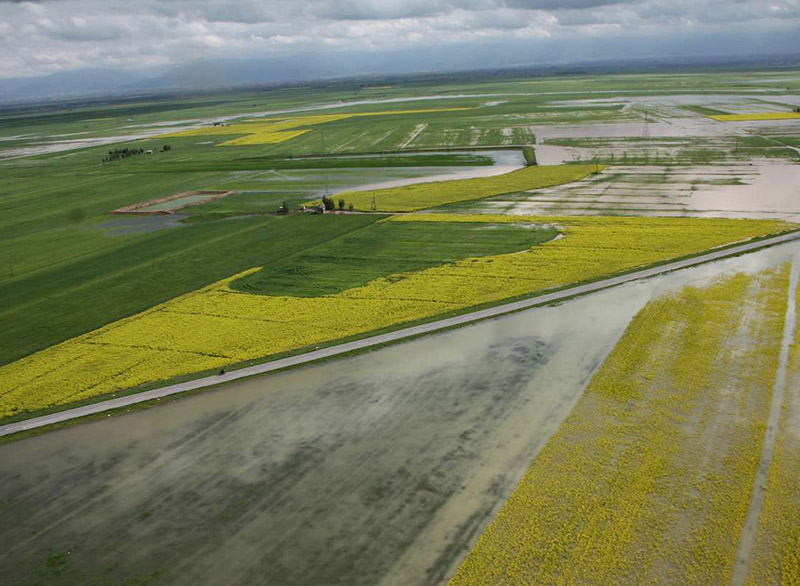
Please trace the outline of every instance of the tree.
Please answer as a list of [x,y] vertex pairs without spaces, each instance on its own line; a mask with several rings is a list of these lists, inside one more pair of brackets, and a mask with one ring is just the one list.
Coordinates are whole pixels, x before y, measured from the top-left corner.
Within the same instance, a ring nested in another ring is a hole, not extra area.
[[345,206],[345,202],[344,199],[339,199],[338,202],[338,206],[339,210],[344,210]]

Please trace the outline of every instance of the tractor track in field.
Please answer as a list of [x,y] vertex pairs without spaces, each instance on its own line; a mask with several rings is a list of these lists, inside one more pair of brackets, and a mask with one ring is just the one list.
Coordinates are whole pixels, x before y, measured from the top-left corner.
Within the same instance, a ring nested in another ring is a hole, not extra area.
[[743,586],[746,582],[753,550],[756,542],[759,520],[764,498],[764,493],[773,456],[780,424],[780,418],[786,384],[789,355],[792,343],[795,338],[796,309],[796,291],[800,277],[800,268],[796,259],[792,265],[778,366],[771,393],[768,416],[766,422],[758,468],[755,475],[752,488],[748,513],[740,531],[737,553],[731,579],[730,586]]

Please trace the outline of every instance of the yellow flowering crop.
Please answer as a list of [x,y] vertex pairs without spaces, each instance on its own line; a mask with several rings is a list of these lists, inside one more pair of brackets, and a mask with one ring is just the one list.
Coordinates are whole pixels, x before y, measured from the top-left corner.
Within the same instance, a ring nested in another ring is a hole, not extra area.
[[779,350],[786,300],[788,267],[751,276],[739,274],[702,289],[691,288],[651,301],[633,320],[564,423],[539,454],[525,476],[450,580],[449,586],[559,584],[728,584],[741,525],[747,512]]
[[710,115],[709,117],[715,120],[723,122],[748,121],[776,120],[795,119],[800,119],[800,113],[794,112],[762,112],[760,113],[728,114],[718,115]]
[[419,271],[392,275],[334,294],[315,297],[266,296],[235,291],[227,284],[245,272],[47,349],[0,368],[0,417],[62,404],[117,390],[312,346],[400,324],[589,279],[701,251],[721,245],[782,230],[794,225],[776,221],[715,219],[570,217],[558,218],[421,214],[395,217],[392,221],[524,222],[557,225],[565,236],[519,253],[466,259]]
[[601,165],[575,165],[529,166],[500,175],[467,179],[430,182],[377,190],[346,192],[335,196],[353,204],[357,210],[371,210],[374,202],[376,211],[402,212],[418,210],[455,202],[467,201],[521,191],[537,189],[577,181],[603,168]]
[[[758,536],[754,548],[747,583],[753,586],[769,584],[792,586],[800,586],[800,329],[796,325],[794,342],[790,354],[780,422],[772,461],[770,465],[758,527]],[[800,288],[795,293],[800,308]]]
[[231,135],[242,134],[243,136],[223,142],[219,146],[273,144],[280,143],[310,131],[308,127],[349,118],[365,116],[376,116],[410,114],[421,114],[465,110],[469,108],[441,108],[435,109],[406,110],[320,115],[303,115],[287,118],[251,119],[223,126],[209,126],[168,134],[163,137],[187,137],[196,136]]

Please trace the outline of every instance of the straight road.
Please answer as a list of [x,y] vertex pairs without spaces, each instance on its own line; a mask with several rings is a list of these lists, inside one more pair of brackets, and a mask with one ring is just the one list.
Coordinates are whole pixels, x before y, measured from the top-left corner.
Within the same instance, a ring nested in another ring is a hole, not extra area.
[[96,403],[1,426],[0,437],[121,408],[181,393],[287,368],[372,347],[479,321],[524,309],[559,301],[577,295],[583,295],[611,287],[771,246],[800,239],[800,231],[798,231],[710,252],[690,258],[673,262],[549,293],[464,314],[328,347],[294,356],[248,367],[218,375],[209,376]]

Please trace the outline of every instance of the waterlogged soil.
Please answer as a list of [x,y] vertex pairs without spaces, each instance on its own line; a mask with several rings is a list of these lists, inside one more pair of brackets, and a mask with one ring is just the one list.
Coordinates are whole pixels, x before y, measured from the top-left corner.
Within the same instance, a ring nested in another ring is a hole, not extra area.
[[443,583],[575,403],[586,383],[631,319],[650,297],[684,285],[706,283],[721,273],[759,270],[786,257],[798,246],[788,245],[609,290],[552,307],[536,309],[352,358],[246,381],[154,408],[0,446],[0,571],[6,584],[304,584],[393,585]]

